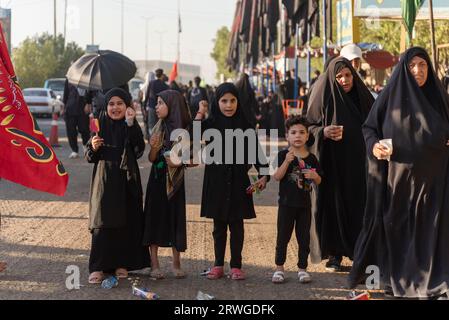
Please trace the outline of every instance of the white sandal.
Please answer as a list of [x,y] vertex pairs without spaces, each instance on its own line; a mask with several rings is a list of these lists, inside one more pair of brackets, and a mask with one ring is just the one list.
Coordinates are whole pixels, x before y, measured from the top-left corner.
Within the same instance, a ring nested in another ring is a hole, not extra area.
[[275,271],[272,277],[272,282],[276,284],[279,284],[284,282],[285,280],[285,275],[283,271]]
[[299,282],[305,284],[305,283],[309,283],[313,280],[312,279],[310,275],[310,274],[304,271],[300,271],[299,270],[298,275]]

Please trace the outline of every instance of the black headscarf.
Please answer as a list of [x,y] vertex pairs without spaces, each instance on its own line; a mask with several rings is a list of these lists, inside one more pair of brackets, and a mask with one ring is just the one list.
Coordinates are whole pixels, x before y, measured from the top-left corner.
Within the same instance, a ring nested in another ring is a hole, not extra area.
[[[231,83],[222,83],[216,90],[215,94],[215,98],[212,103],[211,110],[210,118],[208,119],[211,123],[212,126],[219,130],[223,133],[227,129],[239,129],[246,130],[252,127],[243,113],[239,97],[239,93],[235,85]],[[226,117],[221,111],[219,106],[219,102],[222,97],[228,93],[234,95],[238,100],[238,104],[236,113],[231,117]]]
[[[337,110],[341,108],[348,108],[360,119],[360,123],[364,122],[374,101],[373,97],[348,60],[342,57],[339,57],[332,60],[325,72],[319,78],[314,85],[314,89],[309,98],[308,115],[309,120],[313,123],[322,118],[322,116],[327,116],[322,114],[322,107],[331,103],[334,110],[328,110],[328,114],[333,118],[326,118],[324,125],[327,126],[333,124],[338,126]],[[336,75],[344,68],[349,68],[353,76],[353,87],[350,93],[346,93],[336,79]]]
[[164,101],[167,106],[169,111],[168,116],[164,121],[164,128],[165,132],[164,137],[164,149],[170,149],[172,143],[170,140],[170,136],[173,131],[177,129],[188,129],[190,125],[191,119],[190,113],[187,104],[183,95],[179,91],[173,90],[165,90],[157,95]]
[[241,77],[236,83],[235,85],[239,93],[239,101],[242,108],[242,112],[244,113],[245,117],[251,125],[252,127],[256,127],[256,119],[255,115],[257,107],[257,102],[254,91],[250,83],[248,75],[244,73]]
[[115,97],[120,97],[125,103],[127,107],[131,106],[132,101],[132,97],[131,96],[128,92],[121,88],[117,88],[119,87],[109,90],[105,96],[106,104],[107,106],[112,97],[117,96]]
[[113,160],[120,161],[123,153],[126,136],[126,125],[125,118],[118,120],[114,120],[109,117],[107,113],[107,107],[110,101],[114,97],[119,97],[125,102],[126,106],[130,106],[131,102],[131,97],[128,92],[120,88],[113,88],[107,92],[105,96],[106,100],[106,109],[100,111],[99,118],[100,129],[99,136],[104,139],[105,146],[102,153],[105,160]]

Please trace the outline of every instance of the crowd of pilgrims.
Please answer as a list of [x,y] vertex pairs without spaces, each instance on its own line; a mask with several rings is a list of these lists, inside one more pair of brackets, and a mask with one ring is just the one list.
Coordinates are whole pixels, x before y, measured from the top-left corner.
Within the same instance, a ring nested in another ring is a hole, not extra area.
[[[414,46],[403,54],[388,83],[376,101],[349,61],[342,57],[331,60],[323,73],[317,78],[307,97],[307,107],[303,114],[289,117],[286,122],[281,106],[282,93],[272,93],[258,102],[247,75],[243,75],[236,84],[224,83],[195,104],[186,92],[170,87],[156,93],[148,91],[143,100],[154,99],[154,120],[147,108],[146,129],[140,129],[130,94],[122,88],[113,88],[105,94],[106,107],[97,112],[101,131],[90,139],[85,155],[88,162],[94,164],[91,183],[89,228],[92,236],[89,283],[100,283],[110,272],[121,278],[127,277],[129,271],[151,267],[151,276],[158,279],[165,277],[158,259],[158,247],[173,248],[173,276],[180,279],[186,276],[181,264],[181,253],[187,251],[185,173],[193,164],[178,164],[167,154],[177,142],[170,141],[171,132],[178,129],[190,130],[195,121],[201,121],[202,130],[215,129],[222,133],[229,129],[279,129],[279,136],[285,137],[290,147],[277,154],[278,166],[271,180],[279,180],[279,189],[276,252],[274,259],[273,283],[284,283],[287,246],[294,230],[298,241],[298,281],[306,284],[313,279],[307,271],[309,260],[316,264],[326,259],[326,271],[339,272],[344,256],[354,261],[347,282],[353,288],[365,282],[367,266],[379,267],[383,289],[391,296],[409,298],[435,298],[447,293],[449,284],[449,254],[446,248],[449,238],[449,97],[436,75],[426,50]],[[244,244],[244,220],[256,218],[251,188],[263,191],[271,179],[260,170],[269,165],[267,161],[251,161],[245,153],[245,164],[227,164],[223,161],[205,165],[200,217],[212,219],[215,262],[207,276],[211,281],[224,277],[226,243],[229,229],[231,258],[229,275],[234,280],[244,280],[242,252]],[[153,164],[144,197],[137,160],[144,155],[146,134],[151,148],[147,159]],[[248,173],[253,166],[259,173],[256,183],[251,181]],[[380,143],[384,139],[392,139],[393,147]]]

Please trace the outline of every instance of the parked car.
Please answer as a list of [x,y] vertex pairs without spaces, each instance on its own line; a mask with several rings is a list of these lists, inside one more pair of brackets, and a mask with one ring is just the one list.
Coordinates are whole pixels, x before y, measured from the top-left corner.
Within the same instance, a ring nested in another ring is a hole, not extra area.
[[28,88],[23,90],[24,99],[28,106],[31,113],[37,115],[35,116],[44,115],[50,116],[54,113],[57,113],[59,115],[64,106],[64,104],[59,100],[57,98],[55,94],[52,90],[44,88]]
[[143,85],[144,81],[138,78],[133,78],[128,82],[129,90],[132,96],[133,100],[138,100],[141,87]]
[[51,89],[55,94],[59,100],[62,100],[64,92],[65,83],[66,79],[64,78],[51,78],[53,79],[48,79],[45,81],[44,88],[49,89]]

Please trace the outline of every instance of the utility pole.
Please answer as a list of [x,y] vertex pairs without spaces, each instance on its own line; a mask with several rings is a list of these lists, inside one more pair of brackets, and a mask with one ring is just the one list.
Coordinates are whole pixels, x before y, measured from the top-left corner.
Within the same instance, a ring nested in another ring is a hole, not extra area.
[[91,0],[91,44],[93,45],[95,44],[94,31],[94,0]]
[[429,6],[430,20],[431,38],[432,54],[432,58],[435,70],[437,73],[438,75],[438,66],[437,53],[435,37],[434,19],[433,10],[433,0],[429,0]]
[[64,15],[64,45],[65,47],[67,32],[67,10],[68,0],[65,0]]
[[[179,64],[180,62],[180,36],[182,31],[181,28],[181,22],[180,5],[180,0],[178,0],[178,29],[177,46],[177,55],[176,59],[178,63]],[[179,65],[178,66],[179,69]]]
[[121,53],[124,54],[124,10],[125,12],[124,5],[124,0],[121,0]]
[[157,31],[155,32],[159,34],[160,42],[160,61],[162,61],[163,51],[163,39],[162,37],[165,32],[166,34],[166,31]]
[[54,37],[56,40],[57,32],[57,9],[56,0],[54,0]]
[[149,33],[148,29],[149,25],[149,21],[154,17],[140,17],[145,20],[145,71],[148,72],[148,43]]

